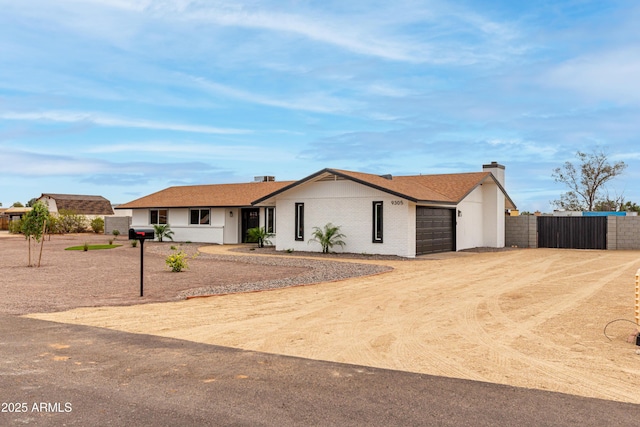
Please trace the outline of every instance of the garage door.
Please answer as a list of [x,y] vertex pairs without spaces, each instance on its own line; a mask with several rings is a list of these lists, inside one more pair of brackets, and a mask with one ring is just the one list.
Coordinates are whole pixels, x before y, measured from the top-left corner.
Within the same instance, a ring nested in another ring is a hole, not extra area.
[[417,207],[416,216],[416,255],[442,252],[455,251],[455,218],[454,216],[455,210],[438,208]]

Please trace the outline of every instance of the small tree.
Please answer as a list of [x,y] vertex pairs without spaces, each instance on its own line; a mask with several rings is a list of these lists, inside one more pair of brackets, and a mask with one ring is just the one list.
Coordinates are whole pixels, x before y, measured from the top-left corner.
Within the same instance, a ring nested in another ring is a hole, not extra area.
[[[21,226],[21,230],[24,234],[28,242],[28,266],[32,267],[31,254],[31,244],[33,239],[38,243],[44,242],[43,236],[44,236],[46,229],[47,221],[49,217],[49,212],[47,206],[41,202],[36,202],[33,207],[34,208],[23,216]],[[41,244],[40,255],[38,262],[38,268],[40,265],[42,250],[42,246]]]
[[170,225],[168,224],[157,224],[153,226],[157,240],[161,243],[165,237],[173,241],[173,237],[174,232],[170,230]]
[[269,239],[275,235],[271,233],[267,233],[264,227],[255,227],[247,230],[247,241],[252,242],[258,243],[258,247],[260,248],[264,247],[264,244],[270,245],[273,243]]
[[323,253],[329,253],[329,251],[334,245],[338,245],[344,247],[346,244],[342,239],[347,237],[344,234],[340,233],[340,226],[335,226],[331,223],[327,223],[322,230],[320,227],[314,227],[312,235],[314,237],[307,242],[310,243],[313,241],[317,242],[321,244]]
[[14,202],[12,205],[12,207],[24,207],[24,205],[22,203],[18,201],[19,202]]
[[582,210],[593,211],[597,202],[602,200],[601,192],[604,188],[604,184],[622,173],[627,166],[622,160],[610,165],[606,154],[600,150],[589,154],[579,151],[575,154],[579,162],[577,168],[572,162],[567,162],[561,167],[554,169],[553,174],[555,181],[565,184],[570,190],[562,194],[560,199],[551,202],[560,209],[573,210]]

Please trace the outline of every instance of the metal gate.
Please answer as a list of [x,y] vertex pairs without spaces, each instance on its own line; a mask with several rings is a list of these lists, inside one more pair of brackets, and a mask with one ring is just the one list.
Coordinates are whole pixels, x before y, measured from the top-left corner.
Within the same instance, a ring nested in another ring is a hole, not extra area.
[[542,216],[537,218],[538,244],[538,248],[562,248],[585,249],[607,249],[607,217],[546,217]]

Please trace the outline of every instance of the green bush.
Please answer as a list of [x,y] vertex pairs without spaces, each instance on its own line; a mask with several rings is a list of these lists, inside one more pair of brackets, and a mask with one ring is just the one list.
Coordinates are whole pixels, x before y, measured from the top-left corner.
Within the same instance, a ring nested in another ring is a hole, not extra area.
[[260,248],[264,247],[264,245],[270,245],[273,243],[269,239],[274,236],[274,234],[266,232],[264,227],[255,227],[247,230],[247,242],[257,243]]
[[93,231],[98,234],[104,233],[104,227],[105,223],[103,218],[101,217],[94,217],[96,218],[92,219],[90,225]]
[[47,223],[47,232],[50,234],[62,234],[63,232],[61,229],[60,220],[59,216],[52,214],[48,216]]
[[9,232],[12,234],[18,234],[22,233],[21,229],[22,227],[22,223],[21,219],[17,219],[15,220],[11,220],[9,224]]
[[131,245],[133,248],[137,247],[138,240],[131,240]]
[[166,264],[172,272],[180,272],[184,269],[188,268],[187,260],[186,259],[187,255],[183,251],[179,251],[172,254],[167,257],[165,261]]
[[87,227],[88,221],[87,217],[83,215],[79,215],[72,211],[63,210],[59,212],[59,225],[61,233],[81,233],[86,231]]

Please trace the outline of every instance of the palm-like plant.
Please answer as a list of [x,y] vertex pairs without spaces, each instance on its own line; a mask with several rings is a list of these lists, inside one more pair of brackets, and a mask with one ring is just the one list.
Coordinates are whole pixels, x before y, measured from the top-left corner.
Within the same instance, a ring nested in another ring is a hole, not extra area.
[[247,230],[247,241],[252,242],[257,242],[260,248],[264,247],[264,244],[270,245],[273,243],[268,239],[274,236],[274,234],[266,232],[265,227],[256,227]]
[[157,224],[153,226],[156,237],[160,243],[161,242],[162,242],[164,238],[167,238],[173,241],[173,237],[174,232],[170,230],[170,225],[168,224]]
[[340,232],[340,226],[335,226],[331,223],[327,223],[323,229],[316,227],[313,228],[312,239],[310,239],[308,243],[313,241],[317,242],[321,244],[323,253],[329,253],[329,250],[335,245],[343,247],[347,244],[341,239],[346,238],[346,236]]

